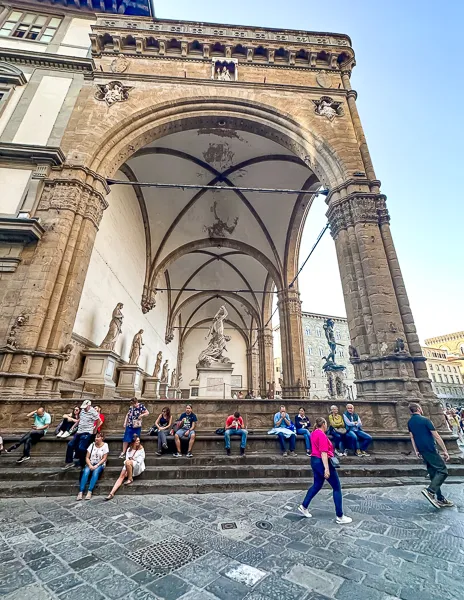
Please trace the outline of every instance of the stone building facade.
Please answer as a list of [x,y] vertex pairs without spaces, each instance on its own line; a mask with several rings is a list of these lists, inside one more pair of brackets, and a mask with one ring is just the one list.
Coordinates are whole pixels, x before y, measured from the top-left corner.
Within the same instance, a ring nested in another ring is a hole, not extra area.
[[449,403],[455,406],[464,404],[464,384],[462,374],[460,371],[459,364],[449,355],[447,351],[431,347],[422,347],[423,353],[427,360],[427,366],[430,378],[432,381],[432,388],[440,400],[445,404]]
[[[95,14],[94,3],[16,2],[0,4],[0,280],[0,398],[60,398],[64,387],[85,385],[88,353],[96,357],[117,302],[124,304],[122,329],[111,353],[92,365],[106,381],[129,375],[142,386],[151,376],[160,350],[179,380],[188,381],[194,366],[191,359],[204,341],[203,329],[221,305],[227,305],[231,342],[245,387],[265,389],[274,372],[271,320],[273,292],[277,291],[282,351],[283,397],[307,398],[309,394],[297,274],[301,231],[317,190],[325,188],[328,221],[337,251],[351,339],[358,400],[380,427],[404,429],[407,416],[400,408],[409,400],[421,401],[430,414],[440,416],[420,346],[390,230],[390,218],[369,153],[350,79],[356,58],[348,35],[166,20],[122,12],[144,3],[121,3],[121,12]],[[144,342],[139,362],[124,371],[134,334],[143,328]],[[282,203],[282,188],[295,190]],[[275,190],[264,197],[261,188]]]

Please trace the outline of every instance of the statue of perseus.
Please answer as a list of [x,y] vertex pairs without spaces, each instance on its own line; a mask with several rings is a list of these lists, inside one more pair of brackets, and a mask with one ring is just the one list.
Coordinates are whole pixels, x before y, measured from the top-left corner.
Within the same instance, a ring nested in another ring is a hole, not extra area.
[[337,345],[341,346],[341,344],[337,344],[335,340],[334,330],[334,326],[335,322],[332,318],[327,318],[323,326],[325,334],[330,351],[327,357],[322,357],[326,360],[322,368],[325,371],[335,371],[344,370],[346,366],[338,365],[335,361],[336,349]]
[[106,335],[99,348],[113,351],[115,347],[116,341],[122,330],[122,322],[124,317],[121,310],[123,307],[123,303],[118,303],[113,311],[111,320],[108,331]]
[[200,353],[198,361],[197,367],[209,367],[213,363],[232,364],[229,358],[223,356],[223,352],[226,351],[226,343],[230,341],[231,337],[224,334],[224,322],[228,315],[225,305],[222,305],[214,317],[208,332],[206,339],[210,338],[210,340],[207,348]]

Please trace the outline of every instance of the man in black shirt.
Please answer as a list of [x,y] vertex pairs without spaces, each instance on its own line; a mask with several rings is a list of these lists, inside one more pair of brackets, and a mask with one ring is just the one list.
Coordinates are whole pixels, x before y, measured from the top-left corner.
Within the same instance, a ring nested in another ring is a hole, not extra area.
[[421,406],[415,403],[410,403],[409,408],[411,415],[408,424],[408,428],[415,453],[418,458],[422,458],[426,464],[431,481],[430,485],[422,490],[422,494],[427,498],[432,505],[438,508],[455,506],[452,502],[446,499],[441,492],[441,487],[448,475],[448,471],[444,461],[437,451],[435,441],[441,447],[445,461],[449,461],[449,456],[444,442],[436,430],[432,422],[424,416]]

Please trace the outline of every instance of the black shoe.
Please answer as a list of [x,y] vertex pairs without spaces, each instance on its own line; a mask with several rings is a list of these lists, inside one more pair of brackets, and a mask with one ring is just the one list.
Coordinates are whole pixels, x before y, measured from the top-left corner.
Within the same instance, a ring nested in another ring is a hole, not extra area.
[[227,451],[226,452],[227,456],[230,456],[231,454],[231,452],[229,448],[225,450]]
[[30,456],[24,456],[22,457],[16,461],[18,464],[30,460]]
[[186,455],[187,458],[192,458],[193,456],[194,455],[190,452],[189,451]]
[[245,456],[245,448],[240,448],[240,456]]
[[168,445],[167,444],[163,444],[162,446],[164,450],[168,450]]

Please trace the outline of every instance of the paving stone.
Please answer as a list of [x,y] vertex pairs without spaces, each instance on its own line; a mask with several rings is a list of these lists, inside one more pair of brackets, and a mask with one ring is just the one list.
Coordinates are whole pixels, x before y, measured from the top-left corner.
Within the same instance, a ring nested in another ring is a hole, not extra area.
[[47,557],[51,556],[51,552],[43,547],[38,547],[36,548],[32,548],[21,555],[22,560],[27,563],[31,562]]
[[130,559],[126,556],[121,556],[110,563],[116,570],[129,577],[141,571],[143,567]]
[[80,571],[94,565],[101,561],[98,557],[91,554],[87,556],[81,558],[76,561],[69,563],[69,567],[73,570]]
[[[159,600],[159,598],[152,593],[148,591],[141,588],[138,588],[132,592],[128,595],[126,600]],[[184,596],[185,600],[186,596]]]
[[267,575],[267,572],[245,564],[240,564],[226,569],[222,572],[224,576],[232,580],[250,587],[254,586]]
[[303,553],[305,553],[309,550],[311,546],[302,542],[296,541],[294,541],[287,545],[287,548],[293,550]]
[[413,552],[393,547],[390,547],[386,549],[386,554],[401,558],[407,561],[411,562],[415,562],[419,555]]
[[16,572],[21,569],[24,565],[23,564],[19,559],[15,559],[15,560],[8,562],[4,563],[0,563],[0,577],[3,577]]
[[358,530],[362,530],[367,531],[372,533],[383,534],[389,529],[389,526],[383,523],[378,523],[380,522],[369,520],[360,522],[358,526]]
[[51,565],[44,568],[35,572],[35,576],[45,583],[52,580],[56,579],[60,577],[64,574],[70,572],[68,565],[65,563],[55,560]]
[[210,566],[200,565],[196,562],[186,565],[181,568],[176,570],[174,574],[199,588],[203,588],[219,577],[219,571],[212,562]]
[[376,565],[363,559],[359,558],[348,558],[345,563],[346,565],[351,567],[373,575],[380,575],[384,572],[385,568],[382,566]]
[[4,597],[2,596],[5,600],[51,600],[50,592],[43,587],[39,586],[37,584],[24,587],[22,587],[19,589]]
[[[203,589],[202,590],[194,589],[182,596],[182,600],[221,600],[218,597],[210,593]],[[248,595],[246,599],[248,600]]]
[[[385,600],[385,596],[383,592],[380,592],[370,587],[365,587],[361,584],[356,583],[352,581],[345,581],[334,595],[339,600]],[[420,600],[417,596],[414,600]]]
[[84,583],[82,579],[73,573],[69,573],[65,575],[47,582],[47,587],[49,587],[52,591],[58,595],[64,592],[66,592]]
[[0,579],[0,597],[35,582],[35,579],[32,571],[27,568],[25,568],[18,571],[8,574],[10,575],[5,576]]
[[101,580],[95,583],[95,587],[104,594],[106,598],[112,600],[120,598],[137,589],[137,585],[133,580],[118,574],[112,576]]
[[171,574],[159,579],[147,586],[149,590],[153,592],[158,597],[164,600],[176,600],[185,594],[191,589],[190,585],[175,575]]
[[284,578],[296,584],[316,592],[331,596],[335,593],[344,581],[340,576],[332,574],[328,577],[327,572],[318,570],[304,565],[295,565]]
[[387,546],[387,544],[381,544],[373,541],[371,540],[359,539],[354,542],[359,546],[361,546],[372,549],[379,553],[383,551]]
[[368,574],[363,581],[363,586],[370,587],[378,591],[383,592],[390,595],[394,597],[398,597],[401,587],[399,584],[389,581],[382,577],[374,577]]
[[221,600],[242,600],[249,593],[250,589],[245,585],[222,576],[206,586],[206,590]]
[[332,564],[325,570],[329,573],[333,574],[342,578],[352,580],[358,582],[362,580],[365,576],[365,573],[356,569],[340,564]]
[[106,597],[99,592],[94,588],[89,585],[82,585],[73,589],[63,593],[59,596],[60,600],[106,600]]
[[87,568],[82,571],[81,576],[85,581],[90,583],[93,585],[98,581],[113,576],[118,572],[108,563],[97,562],[97,563]]
[[285,579],[279,577],[272,573],[271,575],[263,579],[256,587],[254,591],[270,597],[273,600],[300,600],[307,596],[307,588],[304,588]]

